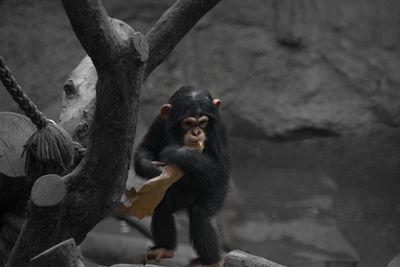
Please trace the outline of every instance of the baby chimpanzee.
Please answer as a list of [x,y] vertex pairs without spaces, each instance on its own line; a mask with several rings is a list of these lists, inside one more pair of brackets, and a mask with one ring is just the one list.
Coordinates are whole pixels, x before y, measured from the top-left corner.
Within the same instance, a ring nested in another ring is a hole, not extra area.
[[161,111],[152,124],[134,155],[136,173],[146,179],[160,175],[162,166],[166,164],[173,164],[179,167],[184,173],[181,179],[171,186],[161,202],[154,211],[152,217],[152,230],[154,245],[145,256],[145,258],[158,260],[165,258],[173,257],[176,246],[176,230],[173,213],[180,210],[184,210],[188,212],[190,227],[190,238],[198,257],[191,262],[199,265],[217,267],[220,260],[220,252],[217,234],[210,220],[222,206],[227,192],[230,167],[227,145],[226,132],[221,120],[218,108],[221,101],[213,98],[208,91],[198,90],[191,87],[182,87],[171,96],[169,103],[162,106]]

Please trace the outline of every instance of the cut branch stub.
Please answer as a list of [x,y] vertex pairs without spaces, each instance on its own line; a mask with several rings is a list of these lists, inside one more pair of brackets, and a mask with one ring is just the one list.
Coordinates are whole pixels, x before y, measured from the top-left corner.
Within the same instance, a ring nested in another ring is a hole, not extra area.
[[133,44],[134,48],[134,49],[137,53],[137,58],[142,62],[143,62],[147,61],[149,54],[149,47],[146,38],[143,34],[139,32],[136,32],[132,35],[131,40]]
[[60,176],[51,174],[40,177],[33,186],[31,193],[31,199],[29,203],[30,214],[25,224],[11,253],[6,266],[11,267],[27,266],[30,259],[54,244],[54,234],[56,231],[60,216],[60,208],[66,197],[67,192],[66,187]]
[[53,207],[59,205],[65,197],[67,192],[63,181],[62,181],[60,176],[54,174],[50,174],[41,177],[36,181],[32,188],[31,194],[31,198],[32,204],[38,207]]

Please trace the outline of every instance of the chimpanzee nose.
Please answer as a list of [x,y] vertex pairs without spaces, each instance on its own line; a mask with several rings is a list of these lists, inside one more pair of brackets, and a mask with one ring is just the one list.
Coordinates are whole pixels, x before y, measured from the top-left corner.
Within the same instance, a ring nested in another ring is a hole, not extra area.
[[195,127],[194,129],[193,127],[192,134],[195,136],[201,135],[199,134],[201,133],[199,128],[198,127]]

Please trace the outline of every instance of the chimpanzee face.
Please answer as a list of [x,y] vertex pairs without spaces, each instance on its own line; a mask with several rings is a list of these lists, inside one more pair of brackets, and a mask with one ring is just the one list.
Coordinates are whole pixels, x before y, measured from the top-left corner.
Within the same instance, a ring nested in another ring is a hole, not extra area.
[[221,102],[219,99],[213,99],[208,91],[197,90],[191,87],[184,87],[179,90],[170,98],[169,103],[162,106],[160,112],[162,117],[167,120],[170,130],[168,131],[171,137],[180,144],[191,147],[199,145],[204,147],[207,136],[209,133],[208,128],[212,127],[218,113],[218,108]]
[[191,147],[196,145],[197,144],[204,144],[206,139],[206,136],[205,131],[209,121],[209,119],[207,116],[203,115],[204,116],[188,117],[185,118],[181,121],[180,126],[184,133],[184,145]]

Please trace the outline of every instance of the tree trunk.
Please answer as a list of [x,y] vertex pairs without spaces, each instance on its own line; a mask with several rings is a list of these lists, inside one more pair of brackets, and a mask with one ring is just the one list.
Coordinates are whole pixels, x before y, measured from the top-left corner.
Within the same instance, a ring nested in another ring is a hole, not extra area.
[[[149,56],[146,65],[144,76],[144,80],[159,66],[175,47],[179,42],[202,17],[210,10],[218,4],[221,0],[178,0],[174,5],[165,12],[154,26],[149,31],[146,36],[149,46]],[[75,140],[86,146],[87,142],[89,127],[92,123],[96,101],[95,87],[97,80],[97,74],[92,62],[89,57],[85,57],[71,73],[64,87],[64,91],[60,116],[60,123],[64,129],[68,131]],[[123,22],[115,19],[112,19],[115,28],[118,33],[124,35],[129,34],[129,26]]]
[[[44,176],[38,179],[33,186],[29,208],[30,214],[7,262],[8,267],[26,266],[31,258],[46,249],[73,236],[76,243],[80,244],[88,232],[119,203],[127,178],[135,134],[141,87],[144,79],[163,61],[181,39],[196,23],[201,17],[217,4],[221,0],[179,0],[168,10],[148,33],[147,38],[120,21],[109,18],[100,0],[62,0],[63,4],[74,31],[89,57],[82,61],[79,72],[81,77],[89,79],[87,85],[90,90],[85,94],[80,83],[72,78],[64,88],[65,98],[76,102],[74,107],[79,108],[79,116],[72,116],[61,122],[76,139],[83,142],[87,148],[85,157],[71,173],[61,178]],[[78,125],[82,126],[82,138],[74,134]],[[79,124],[84,116],[88,117],[87,123]],[[68,119],[72,126],[67,128]]]
[[29,205],[30,214],[12,251],[7,264],[6,267],[23,266],[28,266],[28,263],[31,257],[38,254],[52,245],[55,239],[54,232],[56,231],[59,220],[60,207],[65,199],[67,193],[65,185],[60,176],[54,175],[46,175],[39,178],[35,183],[32,189],[31,197]]

